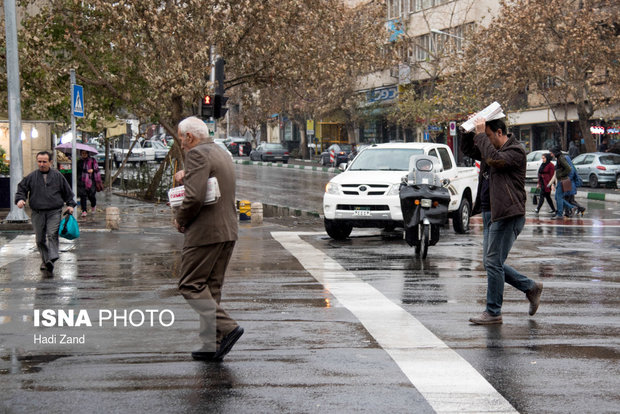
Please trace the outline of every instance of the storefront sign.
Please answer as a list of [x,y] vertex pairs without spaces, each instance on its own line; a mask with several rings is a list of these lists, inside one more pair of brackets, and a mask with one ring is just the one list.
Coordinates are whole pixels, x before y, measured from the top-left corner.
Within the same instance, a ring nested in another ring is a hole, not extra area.
[[367,92],[367,102],[372,103],[380,101],[386,101],[395,99],[397,96],[397,86],[392,87],[377,89]]

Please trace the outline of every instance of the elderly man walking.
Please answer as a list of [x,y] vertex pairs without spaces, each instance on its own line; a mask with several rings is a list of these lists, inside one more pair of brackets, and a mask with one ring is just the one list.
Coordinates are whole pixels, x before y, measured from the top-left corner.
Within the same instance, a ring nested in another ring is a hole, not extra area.
[[67,212],[73,215],[73,209],[76,205],[73,193],[68,182],[62,174],[50,166],[51,154],[45,150],[36,154],[38,169],[30,173],[19,183],[15,197],[15,201],[18,208],[24,208],[27,199],[32,212],[32,223],[36,238],[36,243],[42,260],[41,269],[46,271],[48,276],[53,276],[54,263],[59,257],[59,237],[58,233],[63,205],[67,204]]
[[[175,224],[179,232],[185,235],[182,256],[181,277],[178,283],[180,292],[200,317],[200,336],[203,346],[192,354],[193,359],[207,361],[213,360],[219,361],[228,353],[244,331],[220,305],[221,296],[225,273],[234,249],[238,230],[235,203],[235,177],[234,166],[228,154],[210,139],[208,129],[204,122],[195,117],[188,117],[178,124],[178,135],[185,153],[185,169],[177,174],[177,179],[181,179],[185,187],[185,197],[175,216]],[[218,179],[221,197],[216,203],[205,205],[207,182],[212,176]]]

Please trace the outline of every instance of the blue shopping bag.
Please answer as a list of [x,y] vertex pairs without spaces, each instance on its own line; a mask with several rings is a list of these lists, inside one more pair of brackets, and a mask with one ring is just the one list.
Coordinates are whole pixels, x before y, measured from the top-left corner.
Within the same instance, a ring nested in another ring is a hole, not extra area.
[[65,212],[65,217],[61,220],[59,230],[59,236],[60,236],[66,239],[71,240],[75,239],[79,237],[79,229],[78,222],[72,214]]

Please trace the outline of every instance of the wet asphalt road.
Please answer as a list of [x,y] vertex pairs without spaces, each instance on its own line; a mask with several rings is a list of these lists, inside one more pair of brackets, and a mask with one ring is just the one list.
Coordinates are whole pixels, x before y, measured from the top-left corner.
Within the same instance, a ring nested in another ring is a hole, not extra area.
[[[369,287],[414,318],[472,367],[518,412],[616,412],[620,409],[619,384],[620,331],[618,297],[620,230],[618,203],[588,201],[586,218],[559,224],[528,214],[528,222],[508,260],[520,271],[545,283],[541,307],[534,317],[527,316],[527,303],[522,294],[506,286],[503,326],[469,326],[466,318],[483,310],[486,281],[481,264],[481,226],[475,219],[469,235],[457,235],[445,228],[439,244],[430,248],[427,260],[418,260],[397,233],[384,234],[371,230],[355,231],[349,241],[336,242],[327,238],[317,217],[269,218],[261,227],[241,222],[240,235],[224,290],[225,306],[247,331],[222,364],[205,364],[191,361],[187,351],[197,348],[197,320],[175,291],[181,236],[170,229],[168,209],[113,196],[100,202],[121,207],[124,222],[119,232],[105,232],[101,214],[82,221],[83,236],[74,243],[65,243],[54,279],[41,279],[36,251],[28,250],[28,232],[0,232],[0,305],[0,363],[1,411],[12,412],[311,412],[442,412],[448,401],[463,398],[448,391],[439,399],[425,388],[425,361],[418,378],[405,363],[407,354],[421,350],[415,339],[399,345],[405,358],[390,350],[390,338],[373,328],[372,315],[363,315],[364,309],[371,309],[376,298],[364,297],[362,309],[355,307],[356,289],[345,291],[336,280],[321,277],[353,278],[356,286]],[[32,311],[45,308],[86,310],[94,316],[100,309],[170,310],[176,316],[173,326],[118,326],[58,328],[33,328]],[[62,346],[34,344],[32,336],[40,332],[50,334],[57,331],[87,338],[87,343]],[[285,178],[308,193],[328,174],[285,170]],[[257,199],[243,188],[267,188],[263,195],[277,200],[280,191],[239,173],[238,198]],[[325,265],[323,276],[311,266],[321,257],[339,264],[341,271]],[[300,233],[300,252],[280,240],[283,234]],[[389,316],[380,321],[388,333],[402,324]],[[314,205],[298,194],[289,195],[290,203]],[[405,337],[407,332],[395,330],[395,337]],[[450,383],[436,384],[437,393]]]

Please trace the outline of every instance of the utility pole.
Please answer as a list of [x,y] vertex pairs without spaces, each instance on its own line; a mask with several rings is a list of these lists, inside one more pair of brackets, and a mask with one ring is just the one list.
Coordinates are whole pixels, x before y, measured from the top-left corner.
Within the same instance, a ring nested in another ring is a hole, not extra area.
[[8,106],[10,130],[10,211],[6,219],[7,222],[28,222],[29,219],[24,210],[17,207],[15,203],[15,196],[18,184],[23,179],[23,160],[21,138],[22,129],[21,120],[20,86],[19,73],[17,30],[16,11],[15,0],[4,0],[4,5],[6,36],[6,51]]
[[[77,138],[76,123],[74,108],[75,103],[74,100],[74,86],[76,82],[76,78],[75,69],[70,69],[70,79],[71,89],[70,94],[72,100],[71,107],[71,120],[72,142],[71,156],[72,164],[72,188],[74,195],[74,201],[77,202],[77,167],[76,142]],[[77,209],[74,209],[74,216],[77,216]],[[86,211],[85,205],[80,207],[85,211]]]

